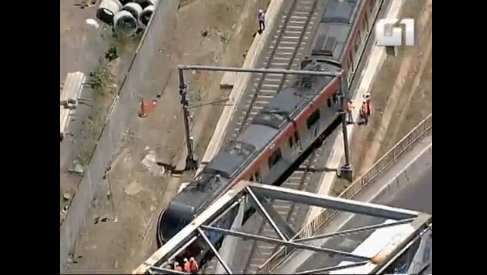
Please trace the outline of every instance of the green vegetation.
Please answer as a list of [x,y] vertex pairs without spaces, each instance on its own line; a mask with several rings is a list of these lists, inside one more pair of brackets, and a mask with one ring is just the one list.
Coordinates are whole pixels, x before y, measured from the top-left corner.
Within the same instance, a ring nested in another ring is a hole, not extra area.
[[103,35],[104,40],[108,42],[108,49],[100,60],[98,66],[90,73],[89,84],[93,91],[90,114],[87,120],[83,122],[83,145],[78,148],[77,157],[81,165],[87,165],[90,160],[96,146],[96,143],[104,126],[109,110],[119,89],[119,85],[125,73],[121,71],[121,59],[132,58],[135,51],[141,40],[142,32],[132,36],[122,36],[112,32],[108,32]]

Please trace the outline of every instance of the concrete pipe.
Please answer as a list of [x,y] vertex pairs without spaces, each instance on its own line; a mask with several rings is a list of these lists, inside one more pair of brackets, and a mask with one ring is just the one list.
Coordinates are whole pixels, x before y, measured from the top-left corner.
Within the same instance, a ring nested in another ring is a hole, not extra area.
[[149,22],[151,17],[154,12],[155,7],[152,5],[145,7],[144,9],[140,15],[139,18],[139,24],[144,25],[142,26],[147,26]]
[[149,6],[155,6],[157,1],[158,0],[136,0],[137,3],[144,9]]
[[115,14],[119,12],[122,8],[122,4],[117,0],[102,0],[96,11],[96,17],[101,21],[107,24],[108,24],[112,25],[114,21],[113,21]]
[[115,32],[123,35],[130,36],[136,33],[138,26],[137,21],[130,12],[126,10],[123,10],[115,14],[114,19],[114,23],[113,27]]
[[127,11],[135,18],[137,19],[140,17],[140,13],[141,15],[143,9],[142,8],[139,4],[132,2],[133,3],[129,3],[123,6],[122,10]]

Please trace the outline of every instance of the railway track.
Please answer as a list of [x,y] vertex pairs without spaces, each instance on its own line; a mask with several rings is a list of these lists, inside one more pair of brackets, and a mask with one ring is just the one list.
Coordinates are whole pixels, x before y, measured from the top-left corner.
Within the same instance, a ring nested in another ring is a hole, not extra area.
[[[306,52],[318,24],[325,5],[325,0],[293,0],[286,3],[276,31],[266,53],[263,58],[262,67],[272,69],[297,69]],[[237,109],[233,124],[234,128],[226,133],[226,141],[236,138],[252,120],[277,94],[284,87],[291,84],[294,75],[259,74],[252,77],[252,82]],[[265,243],[253,242],[251,250],[251,254],[243,272],[253,272],[271,256],[276,247]],[[311,177],[308,168],[293,172],[283,185],[285,187],[300,190],[306,189]],[[293,204],[289,202],[277,201],[272,205],[280,215],[288,221],[293,221],[297,213]],[[256,226],[259,235],[276,236],[269,224],[261,220],[260,224]],[[214,273],[217,260],[215,258],[205,266],[205,274]],[[312,153],[305,163],[309,168],[320,153],[320,149]]]
[[[310,38],[312,38],[312,31],[316,24],[317,18],[319,14],[316,10],[319,2],[323,2],[323,0],[295,0],[291,1],[286,1],[283,14],[280,19],[275,33],[266,53],[263,57],[262,63],[262,67],[269,69],[296,69],[307,51],[306,47]],[[247,87],[251,91],[247,91],[237,109],[233,124],[234,128],[226,133],[226,140],[230,140],[236,138],[252,120],[275,96],[284,87],[290,84],[293,76],[289,75],[267,74],[257,74],[252,77],[251,84]]]
[[[263,60],[267,68],[296,69],[307,51],[307,46],[312,38],[316,26],[323,11],[325,1],[321,0],[297,0],[290,4],[289,11],[282,18],[275,36],[268,53]],[[254,82],[254,96],[247,100],[250,107],[248,112],[243,117],[252,117],[269,102],[282,87],[290,84],[294,76],[270,75],[263,75],[256,78]],[[261,242],[253,241],[249,257],[243,273],[252,274],[273,254],[277,246]],[[308,168],[311,168],[319,157],[322,150],[318,149],[310,155],[303,165],[307,168],[294,171],[291,175],[282,185],[284,187],[299,190],[303,190],[307,188],[311,175]],[[272,205],[278,214],[288,222],[293,223],[298,212],[292,202],[286,201],[274,201]],[[258,219],[260,222],[257,233],[264,236],[275,237],[277,236],[272,227],[264,219]],[[245,127],[249,120],[243,119],[243,126]]]

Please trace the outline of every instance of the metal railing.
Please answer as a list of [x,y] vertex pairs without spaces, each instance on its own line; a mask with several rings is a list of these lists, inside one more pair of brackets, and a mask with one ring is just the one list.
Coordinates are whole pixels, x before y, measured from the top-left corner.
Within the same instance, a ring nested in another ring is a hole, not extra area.
[[[388,168],[401,156],[415,145],[419,141],[432,130],[432,114],[422,121],[403,138],[379,159],[370,169],[357,179],[341,193],[338,197],[346,199],[352,199],[363,190],[383,172]],[[324,209],[319,215],[300,230],[292,239],[298,239],[310,237],[323,227],[336,215],[338,211],[330,209]],[[278,251],[271,256],[256,272],[256,274],[267,274],[274,270],[281,262],[294,252],[294,249],[289,249],[285,247],[281,247]]]

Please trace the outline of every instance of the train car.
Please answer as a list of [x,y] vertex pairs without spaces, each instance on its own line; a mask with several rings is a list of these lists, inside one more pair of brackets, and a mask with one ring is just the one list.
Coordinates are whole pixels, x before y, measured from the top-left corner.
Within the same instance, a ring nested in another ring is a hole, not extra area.
[[[282,176],[298,161],[324,139],[329,131],[337,127],[341,120],[337,114],[336,95],[340,82],[339,78],[316,76],[298,76],[292,85],[283,89],[252,121],[237,138],[221,149],[196,178],[174,198],[166,210],[160,213],[157,226],[157,242],[159,247],[176,234],[220,196],[241,180],[246,180],[268,184],[280,184]],[[338,72],[343,69],[347,83],[350,84],[365,47],[366,42],[373,25],[369,19],[375,18],[383,0],[328,0],[314,39],[310,56],[301,62],[301,70]],[[184,256],[196,256],[201,267],[207,259],[206,255],[207,249],[203,243],[197,241],[188,248]],[[216,226],[229,229],[237,212],[229,212]],[[208,238],[218,249],[223,239],[222,234],[208,233]]]
[[[403,240],[413,232],[414,232],[414,227],[409,224],[402,224],[379,229],[375,231],[351,253],[353,254],[372,258],[377,257],[382,253],[380,252],[390,251],[393,246]],[[373,260],[372,261],[364,265],[341,269],[329,272],[329,274],[370,274],[378,264],[378,262]],[[347,266],[355,263],[356,262],[344,261],[337,266]],[[393,220],[386,220],[385,224],[396,222]]]

